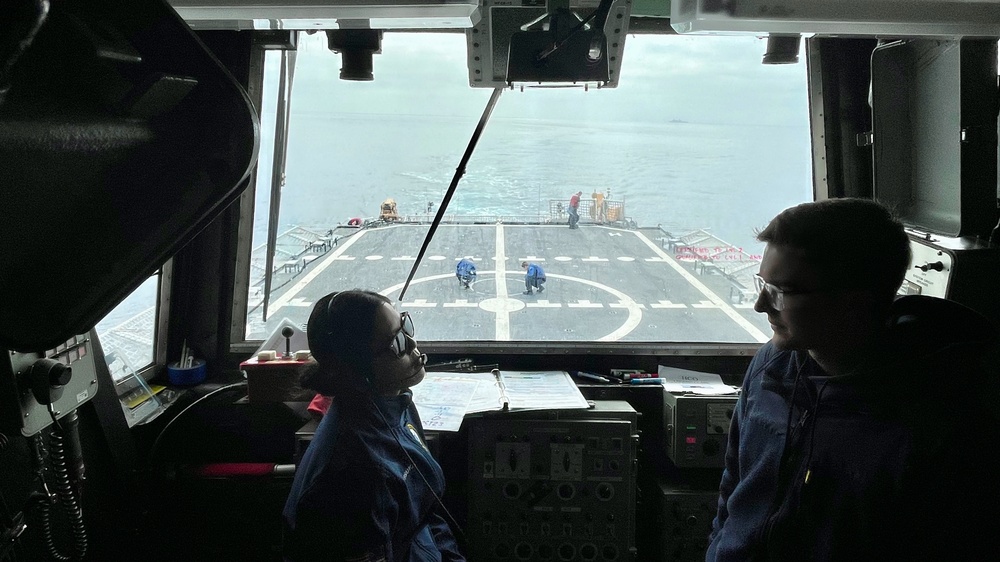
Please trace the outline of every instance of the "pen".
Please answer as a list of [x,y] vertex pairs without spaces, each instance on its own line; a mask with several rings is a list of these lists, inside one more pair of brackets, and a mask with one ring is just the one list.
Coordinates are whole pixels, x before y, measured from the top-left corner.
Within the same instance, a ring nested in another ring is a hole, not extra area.
[[646,378],[658,378],[656,374],[650,373],[631,373],[624,376],[625,380],[637,379]]
[[666,381],[664,378],[657,377],[653,378],[631,379],[630,384],[662,384]]
[[605,377],[593,374],[582,372],[575,372],[575,375],[581,378],[589,379],[600,382],[609,383],[612,381]]

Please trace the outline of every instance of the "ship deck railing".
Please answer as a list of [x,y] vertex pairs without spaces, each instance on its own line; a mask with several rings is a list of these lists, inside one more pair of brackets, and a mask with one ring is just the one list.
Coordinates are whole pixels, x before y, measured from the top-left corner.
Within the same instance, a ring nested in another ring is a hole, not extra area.
[[684,250],[694,248],[707,241],[712,240],[721,241],[704,229],[698,229],[679,236],[674,235],[668,232],[662,243],[664,248],[671,251],[678,250]]
[[[442,217],[441,224],[460,224],[481,225],[504,224],[549,224],[553,221],[544,215],[464,215],[446,214]],[[388,223],[430,224],[436,216],[432,214],[402,215],[399,221],[389,221]]]
[[748,261],[740,261],[731,263],[721,267],[722,271],[724,275],[732,277],[751,268],[759,265],[760,261],[758,260],[750,260]]
[[[626,217],[624,202],[619,200],[612,200],[607,196],[602,200],[602,204],[598,206],[596,200],[582,195],[577,209],[580,224],[619,225],[635,228],[635,223]],[[561,223],[568,223],[568,201],[558,200],[549,200],[549,207],[548,222]]]

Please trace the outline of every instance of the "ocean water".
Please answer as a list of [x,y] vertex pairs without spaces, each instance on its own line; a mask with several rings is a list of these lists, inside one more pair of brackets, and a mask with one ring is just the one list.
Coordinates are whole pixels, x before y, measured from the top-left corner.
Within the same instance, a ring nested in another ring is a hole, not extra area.
[[[675,233],[702,228],[754,254],[762,250],[753,233],[783,208],[812,199],[810,149],[807,127],[709,124],[682,122],[652,123],[569,122],[537,119],[493,118],[485,128],[447,211],[459,215],[502,215],[535,216],[548,213],[550,199],[567,202],[572,194],[582,190],[586,199],[595,191],[610,192],[610,199],[624,202],[626,216],[641,226],[660,226]],[[355,217],[374,217],[383,199],[395,198],[400,214],[422,214],[433,201],[435,212],[460,162],[476,124],[474,120],[435,116],[385,115],[293,114],[284,188],[281,195],[280,232],[296,225],[327,228]],[[269,198],[265,184],[257,195],[257,217],[265,218]],[[265,220],[257,220],[255,246],[266,240]],[[261,170],[270,170],[270,152],[262,151]]]

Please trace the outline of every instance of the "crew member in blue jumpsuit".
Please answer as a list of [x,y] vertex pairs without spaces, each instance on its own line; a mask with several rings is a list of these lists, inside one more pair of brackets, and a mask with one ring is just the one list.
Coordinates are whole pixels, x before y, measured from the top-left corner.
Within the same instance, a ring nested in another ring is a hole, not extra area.
[[426,447],[421,422],[408,388],[424,379],[426,358],[416,347],[412,322],[406,313],[397,313],[386,298],[374,292],[351,290],[324,296],[315,305],[306,327],[312,359],[301,374],[301,385],[333,399],[296,471],[294,482],[283,512],[285,561],[330,561],[444,562],[465,560],[443,515],[454,521],[440,500],[445,490],[443,471]]
[[470,259],[464,258],[459,261],[456,267],[456,276],[461,286],[467,289],[471,289],[471,285],[476,279],[477,275],[476,264]]
[[523,261],[520,266],[526,270],[525,281],[526,290],[524,292],[525,295],[532,295],[535,288],[540,293],[544,291],[544,285],[546,278],[544,270],[538,264]]

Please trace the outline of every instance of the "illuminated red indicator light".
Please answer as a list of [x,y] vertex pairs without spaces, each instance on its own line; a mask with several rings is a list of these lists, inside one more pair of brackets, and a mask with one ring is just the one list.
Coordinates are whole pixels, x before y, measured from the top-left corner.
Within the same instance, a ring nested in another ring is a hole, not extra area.
[[698,442],[697,441],[696,437],[686,437],[686,443],[689,444],[695,444]]

